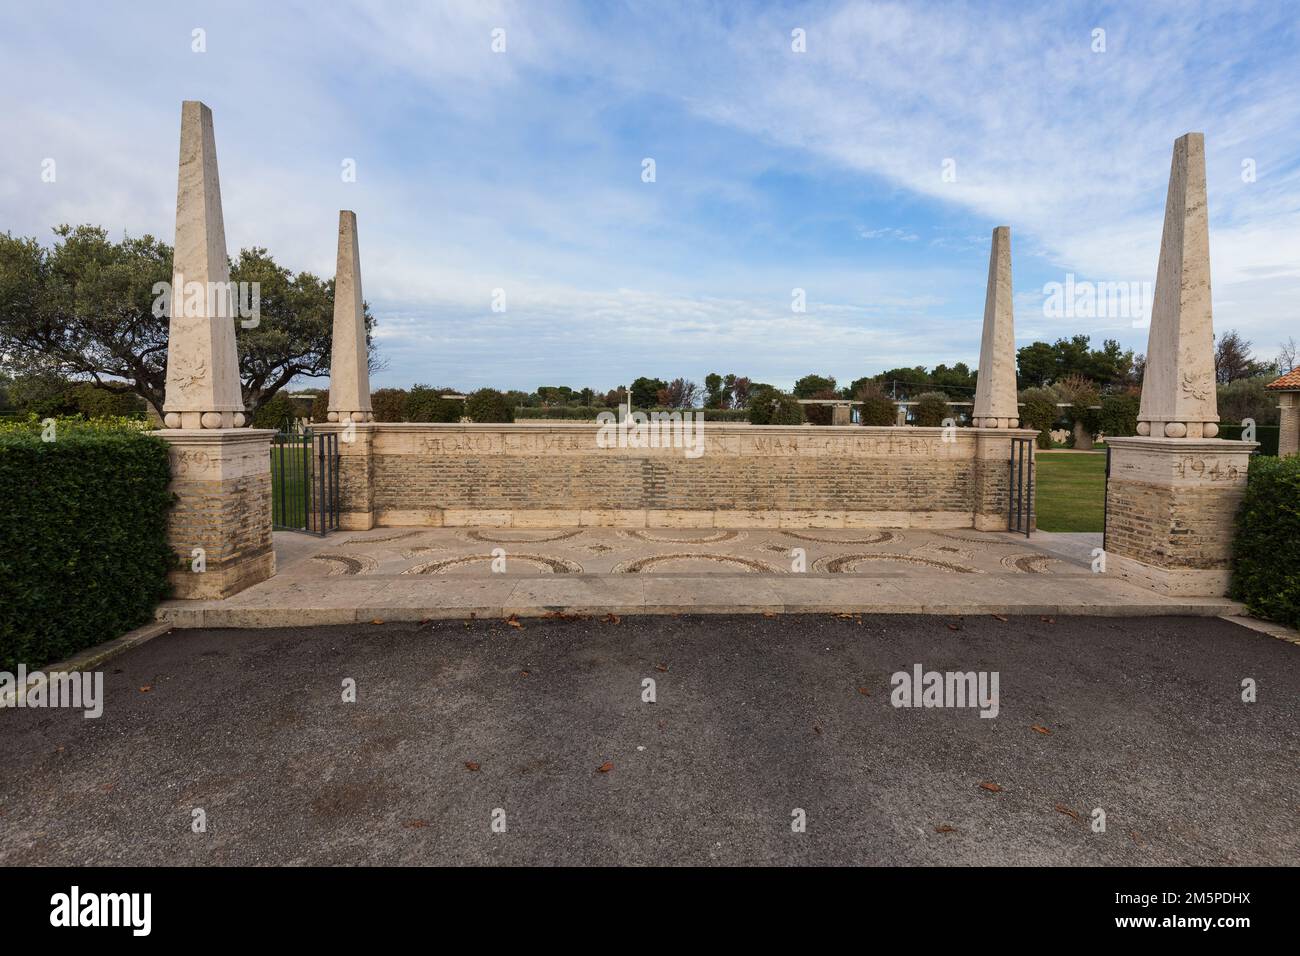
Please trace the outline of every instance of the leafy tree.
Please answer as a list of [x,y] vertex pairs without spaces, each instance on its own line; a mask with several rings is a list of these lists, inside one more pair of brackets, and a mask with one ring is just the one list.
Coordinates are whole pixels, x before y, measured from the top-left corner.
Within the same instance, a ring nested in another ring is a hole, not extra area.
[[372,408],[376,422],[399,422],[407,420],[408,393],[405,389],[395,388],[382,388],[373,391],[371,396]]
[[1216,380],[1222,384],[1228,384],[1238,380],[1252,378],[1276,373],[1276,367],[1269,363],[1255,360],[1252,351],[1252,343],[1243,339],[1237,331],[1231,330],[1218,337],[1215,352]]
[[798,380],[794,386],[793,393],[796,398],[812,398],[816,392],[835,391],[836,383],[834,377],[827,377],[814,374],[810,374]]
[[750,400],[753,387],[751,380],[747,377],[733,377],[729,375],[731,399],[731,407],[738,409],[746,408]]
[[699,387],[693,382],[681,378],[677,378],[659,390],[656,397],[659,405],[671,408],[694,408],[699,395]]
[[769,385],[756,387],[749,395],[749,423],[756,425],[801,425],[804,420],[803,407],[794,396],[783,392]]
[[705,402],[705,408],[723,408],[726,397],[726,393],[724,389],[724,379],[717,373],[711,372],[704,378]]
[[862,403],[860,410],[860,424],[867,426],[894,426],[897,422],[897,405],[884,390],[879,382],[867,382],[857,392],[855,399]]
[[406,404],[407,421],[416,422],[429,422],[452,423],[459,421],[463,412],[463,405],[460,400],[442,398],[446,394],[455,394],[455,388],[435,388],[421,384],[415,384],[409,391]]
[[657,378],[640,377],[633,381],[630,387],[631,399],[634,408],[645,409],[652,408],[657,404],[659,391],[667,387],[667,383]]
[[510,423],[514,421],[514,410],[504,394],[497,390],[489,388],[484,388],[471,393],[464,402],[464,414],[474,423]]
[[1019,393],[1020,411],[1019,417],[1022,427],[1038,430],[1037,448],[1048,449],[1052,447],[1051,431],[1060,417],[1060,411],[1057,405],[1058,395],[1050,389],[1041,387],[1031,387]]
[[948,398],[943,392],[926,392],[919,395],[916,400],[917,404],[912,407],[913,424],[922,427],[939,427],[943,425],[944,419],[952,417]]
[[[155,283],[172,281],[172,248],[149,235],[112,242],[101,226],[56,227],[56,241],[48,249],[33,239],[0,234],[0,351],[15,369],[45,367],[65,376],[89,379],[111,392],[136,392],[161,414],[164,397],[168,321],[166,315],[154,315]],[[244,401],[250,415],[297,376],[318,377],[328,374],[333,306],[333,281],[282,268],[263,247],[243,250],[231,267],[231,281],[260,282],[260,320],[254,329],[235,325]],[[374,319],[366,309],[368,337]],[[380,368],[372,353],[371,369]]]

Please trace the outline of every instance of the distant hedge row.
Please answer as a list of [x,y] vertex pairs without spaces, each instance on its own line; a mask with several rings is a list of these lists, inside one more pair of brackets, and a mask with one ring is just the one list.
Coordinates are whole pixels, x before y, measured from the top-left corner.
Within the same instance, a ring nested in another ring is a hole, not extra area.
[[1276,457],[1253,456],[1250,462],[1246,494],[1239,513],[1233,552],[1232,596],[1246,604],[1251,613],[1294,627],[1300,627],[1300,456]]
[[4,506],[0,508],[0,670],[13,671],[20,661],[32,669],[65,658],[150,621],[156,604],[168,594],[167,573],[174,559],[166,541],[166,518],[171,504],[167,443],[122,424],[59,422],[50,442],[43,440],[41,429],[8,427],[0,431],[0,488],[4,488]]
[[[1277,456],[1279,450],[1280,426],[1256,426],[1254,439],[1260,443],[1260,447],[1257,451],[1258,455],[1271,456]],[[1221,424],[1219,437],[1226,440],[1241,440],[1243,430],[1243,426],[1237,425],[1225,425]]]

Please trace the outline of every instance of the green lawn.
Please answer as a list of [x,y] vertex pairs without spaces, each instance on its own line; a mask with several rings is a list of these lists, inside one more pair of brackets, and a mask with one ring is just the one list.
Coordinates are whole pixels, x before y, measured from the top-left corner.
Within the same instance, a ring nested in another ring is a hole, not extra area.
[[1039,451],[1036,457],[1037,509],[1037,528],[1044,531],[1065,532],[1103,532],[1106,455],[1104,451],[1087,454],[1056,454]]
[[271,453],[273,523],[278,526],[297,528],[305,527],[307,518],[306,512],[309,493],[308,483],[304,474],[304,448],[300,445],[274,446]]

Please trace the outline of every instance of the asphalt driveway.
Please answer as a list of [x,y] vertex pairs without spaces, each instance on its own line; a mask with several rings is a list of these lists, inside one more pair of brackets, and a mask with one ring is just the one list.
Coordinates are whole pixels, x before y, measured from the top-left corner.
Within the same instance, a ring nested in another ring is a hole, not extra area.
[[[841,616],[644,617],[604,620],[449,621],[253,631],[174,631],[105,664],[105,708],[98,720],[67,709],[0,711],[0,865],[29,864],[1176,864],[1300,864],[1300,647],[1215,619],[845,617]],[[890,674],[923,670],[999,673],[998,716],[982,719],[977,709],[892,707]],[[1245,677],[1257,682],[1257,702],[1240,700]],[[1096,807],[1105,812],[1105,832],[1091,826]],[[348,679],[356,682],[356,702],[342,700]],[[791,831],[798,809],[806,816],[806,832]],[[192,832],[198,809],[207,827]]]

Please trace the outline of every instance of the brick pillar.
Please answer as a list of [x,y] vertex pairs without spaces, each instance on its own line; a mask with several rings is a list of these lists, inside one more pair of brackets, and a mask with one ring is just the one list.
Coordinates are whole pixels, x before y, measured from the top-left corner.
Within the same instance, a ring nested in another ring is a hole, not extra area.
[[1259,443],[1217,440],[1126,437],[1107,439],[1112,451],[1106,494],[1106,570],[1160,593],[1187,596],[1223,596],[1228,592],[1232,543],[1238,509],[1244,493],[1250,453]]
[[1300,452],[1300,392],[1282,392],[1279,396],[1280,419],[1279,448],[1278,452],[1279,456],[1286,456]]
[[852,424],[850,414],[850,407],[847,405],[836,405],[832,407],[832,424],[837,426],[842,425],[846,426]]
[[370,530],[376,523],[374,512],[373,449],[377,426],[373,423],[354,423],[350,425],[331,423],[317,423],[311,427],[317,432],[338,434],[339,464],[339,527],[343,530]]
[[275,559],[272,543],[270,444],[276,431],[264,429],[165,429],[152,433],[170,442],[171,491],[178,497],[168,517],[168,539],[181,567],[169,574],[174,596],[183,599],[222,599],[274,575]]
[[[972,528],[983,531],[1006,531],[1008,524],[1008,509],[1011,491],[1010,461],[1013,438],[1034,438],[1037,433],[1028,429],[972,429],[960,429],[960,435],[974,435],[975,445],[973,469],[973,507]],[[1036,509],[1033,504],[1037,488],[1036,480],[1030,494],[1031,530],[1036,524]],[[1036,453],[1032,443],[1027,456]]]

